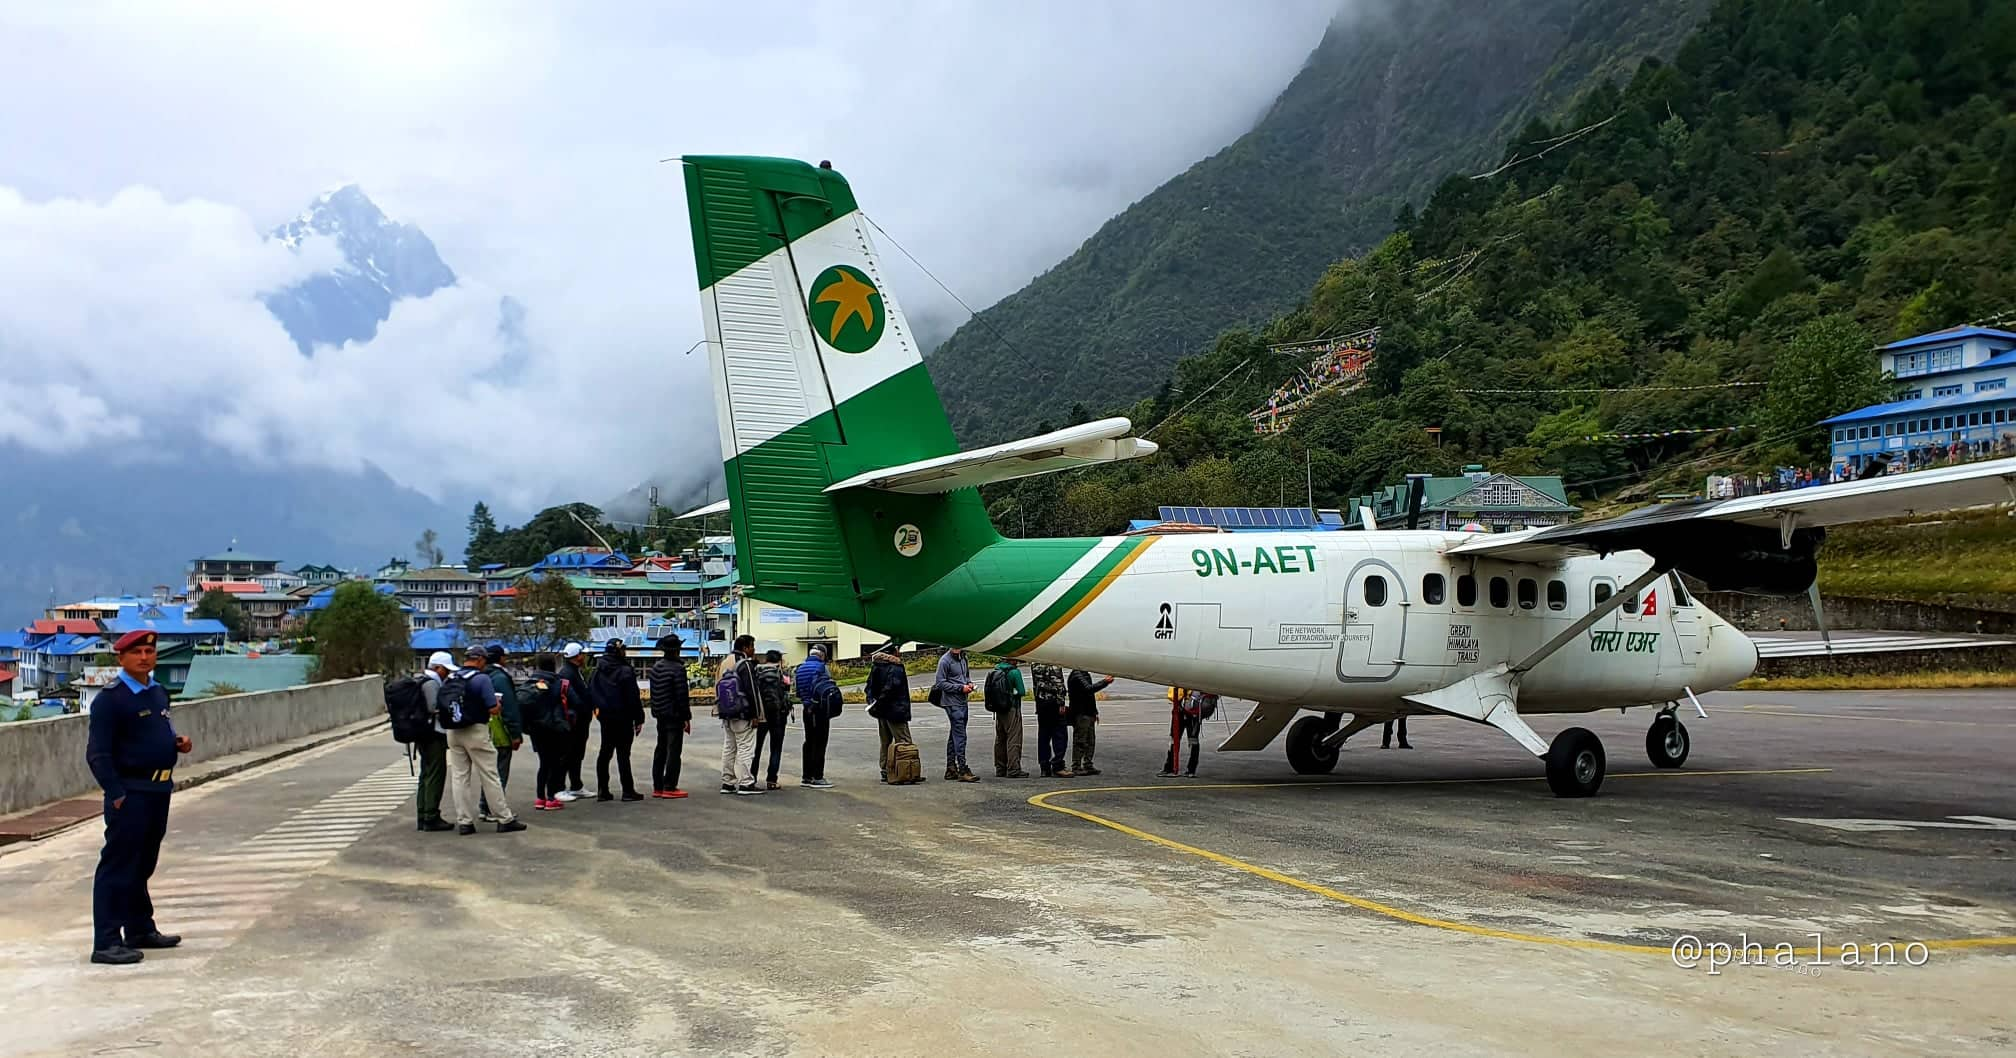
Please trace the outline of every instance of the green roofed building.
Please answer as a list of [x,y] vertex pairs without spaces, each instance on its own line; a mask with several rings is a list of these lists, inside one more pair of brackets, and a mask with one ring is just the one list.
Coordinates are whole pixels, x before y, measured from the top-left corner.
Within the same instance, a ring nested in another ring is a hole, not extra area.
[[[1488,472],[1480,465],[1466,466],[1460,476],[1426,478],[1419,529],[1460,530],[1467,524],[1477,524],[1492,532],[1506,532],[1565,523],[1580,517],[1580,509],[1568,500],[1562,479],[1558,475],[1518,476]],[[1370,495],[1351,498],[1343,512],[1346,528],[1361,529],[1360,508],[1369,506],[1380,529],[1405,528],[1410,486],[1404,482],[1387,486]]]

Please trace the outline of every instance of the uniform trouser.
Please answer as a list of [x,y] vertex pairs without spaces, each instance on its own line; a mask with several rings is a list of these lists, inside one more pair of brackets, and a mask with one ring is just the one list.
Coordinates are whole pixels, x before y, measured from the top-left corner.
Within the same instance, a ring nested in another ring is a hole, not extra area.
[[755,741],[755,727],[750,720],[725,720],[721,721],[724,735],[722,781],[726,786],[746,786],[754,784],[753,768],[745,763],[751,755]]
[[565,787],[566,772],[571,753],[571,731],[553,731],[534,728],[530,732],[533,749],[537,757],[537,772],[535,782],[535,799],[543,801],[552,801]]
[[1037,722],[1037,748],[1040,769],[1046,774],[1065,769],[1070,728],[1068,721],[1061,717],[1046,718],[1040,710]]
[[609,723],[604,721],[601,725],[601,743],[596,765],[597,787],[602,795],[610,795],[609,768],[612,756],[616,762],[623,793],[627,795],[636,793],[630,755],[635,735],[635,728],[627,722]]
[[584,789],[582,770],[585,763],[590,732],[594,725],[593,715],[580,718],[570,729],[568,776],[571,781],[569,789],[578,790]]
[[776,782],[779,776],[786,725],[780,719],[757,729],[750,767],[752,775],[758,771],[767,739],[770,752],[766,779],[770,782]]
[[1390,746],[1397,721],[1400,741],[1403,747],[1408,746],[1408,738],[1406,730],[1406,717],[1400,717],[1395,720],[1389,720],[1384,723],[1382,730],[1382,749]]
[[892,747],[899,743],[910,743],[912,739],[908,721],[894,722],[877,718],[880,749],[880,764],[882,775],[886,779],[892,763]]
[[1021,770],[1023,724],[1020,709],[995,713],[996,742],[994,748],[994,762],[997,772],[1013,773]]
[[419,823],[442,821],[441,805],[447,781],[447,740],[441,732],[430,731],[412,745],[419,760],[417,811]]
[[1093,766],[1093,759],[1096,748],[1096,717],[1082,716],[1073,719],[1073,736],[1071,746],[1072,771],[1080,771]]
[[815,703],[806,707],[804,717],[801,778],[805,780],[823,780],[827,744],[831,729],[831,720],[825,715],[825,706]]
[[109,796],[104,801],[105,841],[93,883],[94,950],[105,950],[156,931],[148,882],[157,865],[160,845],[166,832],[170,798],[169,791],[128,791],[121,806],[115,809]]
[[[506,746],[496,748],[497,760],[497,769],[500,787],[508,790],[508,784],[511,762],[515,753],[510,747]],[[481,813],[490,814],[490,807],[487,795],[479,797]]]
[[683,721],[659,719],[656,724],[657,739],[653,754],[652,775],[654,791],[670,791],[678,788],[681,768],[681,756],[685,734]]
[[1180,706],[1173,706],[1172,710],[1171,731],[1171,748],[1163,770],[1167,772],[1175,772],[1183,738],[1187,736],[1190,741],[1188,773],[1194,775],[1197,769],[1200,749],[1199,742],[1202,721],[1201,716],[1187,715]]
[[467,727],[450,730],[447,734],[448,763],[452,778],[453,799],[459,825],[474,825],[479,795],[487,797],[500,821],[515,818],[507,802],[496,772],[496,748],[490,738],[487,725],[476,724]]
[[969,706],[962,704],[949,704],[943,707],[948,720],[948,732],[946,748],[947,771],[967,771],[966,753],[967,749],[967,728],[969,716]]

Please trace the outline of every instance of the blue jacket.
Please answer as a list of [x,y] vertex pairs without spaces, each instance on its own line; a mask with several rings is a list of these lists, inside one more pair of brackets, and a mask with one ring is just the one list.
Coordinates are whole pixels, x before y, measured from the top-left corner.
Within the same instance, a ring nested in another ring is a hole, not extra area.
[[815,658],[809,658],[794,671],[795,690],[802,704],[806,707],[808,719],[812,715],[815,706],[823,706],[829,692],[839,689],[824,662]]
[[168,792],[173,790],[172,770],[177,762],[176,735],[171,723],[168,692],[157,682],[136,693],[121,679],[117,678],[92,701],[85,761],[107,797],[116,800],[131,791]]

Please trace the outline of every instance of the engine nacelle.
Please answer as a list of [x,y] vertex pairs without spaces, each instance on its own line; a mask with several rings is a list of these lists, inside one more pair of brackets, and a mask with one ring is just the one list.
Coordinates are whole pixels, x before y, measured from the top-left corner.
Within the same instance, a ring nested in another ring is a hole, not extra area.
[[1789,546],[1783,546],[1777,529],[1726,523],[1709,522],[1662,528],[1640,547],[1660,561],[1703,582],[1711,590],[1775,596],[1805,595],[1817,577],[1817,551],[1825,536],[1824,529],[1795,529]]

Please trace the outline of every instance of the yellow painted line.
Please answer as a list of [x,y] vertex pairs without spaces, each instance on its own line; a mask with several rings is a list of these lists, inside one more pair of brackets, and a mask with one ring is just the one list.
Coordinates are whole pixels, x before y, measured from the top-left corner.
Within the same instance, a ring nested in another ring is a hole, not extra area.
[[[1424,915],[1302,879],[1217,852],[1180,842],[1092,813],[1052,803],[1055,798],[1114,792],[1261,789],[1288,787],[1445,785],[1539,781],[1530,777],[1487,777],[1468,779],[1414,780],[1339,780],[1306,782],[1228,783],[1079,788],[1051,791],[1028,798],[1029,804],[1095,824],[1146,842],[1402,922],[1470,935],[1547,946],[1672,957],[1672,945],[1646,945],[1519,932]],[[1778,775],[1800,775],[1831,772],[1831,768],[1694,771],[1667,770],[1610,775],[1609,779]],[[1931,950],[2016,947],[2016,936],[1920,941]],[[1795,949],[1798,957],[1838,956],[1848,947],[1831,945],[1821,949]]]
[[1121,559],[1076,603],[1056,620],[1052,625],[1012,654],[1019,657],[1037,649],[1079,615],[1083,610],[1104,593],[1106,589],[1161,538],[1157,534],[1146,537],[1143,543]]
[[1858,714],[1846,714],[1746,705],[1741,708],[1746,714],[1798,718],[1816,718],[1891,722],[1895,723],[2008,728],[2016,725],[2008,723],[1976,722],[1910,717],[1893,717]]

